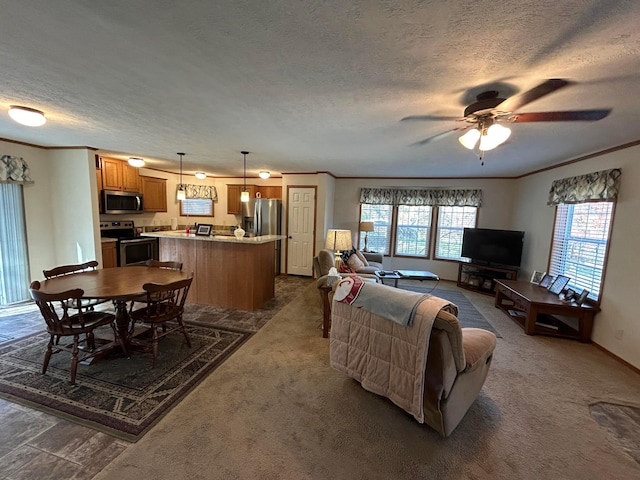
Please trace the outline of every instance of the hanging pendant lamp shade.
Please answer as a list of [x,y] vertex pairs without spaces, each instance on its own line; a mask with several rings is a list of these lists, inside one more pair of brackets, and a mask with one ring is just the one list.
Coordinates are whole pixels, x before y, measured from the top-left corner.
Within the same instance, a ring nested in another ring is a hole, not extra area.
[[241,192],[241,196],[240,198],[241,202],[249,202],[250,197],[246,187],[246,156],[250,153],[247,151],[240,151],[243,155],[244,159],[244,174],[243,172],[244,184],[243,191]]
[[183,157],[185,153],[180,152],[176,153],[180,156],[180,178],[177,191],[176,197],[178,201],[185,200],[186,196],[186,194],[182,180],[182,163]]

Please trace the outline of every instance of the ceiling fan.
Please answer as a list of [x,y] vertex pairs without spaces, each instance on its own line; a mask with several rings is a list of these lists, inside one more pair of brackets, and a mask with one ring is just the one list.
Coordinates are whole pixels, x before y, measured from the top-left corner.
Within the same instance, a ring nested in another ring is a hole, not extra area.
[[499,91],[491,90],[478,94],[475,102],[466,107],[462,117],[423,115],[405,117],[400,121],[457,121],[466,123],[452,129],[417,142],[411,145],[423,145],[458,131],[469,131],[459,138],[460,143],[467,148],[472,150],[477,147],[480,151],[490,150],[505,142],[510,136],[511,130],[499,124],[506,122],[515,123],[538,122],[577,121],[595,121],[605,118],[610,113],[612,109],[603,109],[517,113],[520,108],[542,97],[574,83],[564,79],[548,79],[535,87],[518,95],[507,98],[499,98]]

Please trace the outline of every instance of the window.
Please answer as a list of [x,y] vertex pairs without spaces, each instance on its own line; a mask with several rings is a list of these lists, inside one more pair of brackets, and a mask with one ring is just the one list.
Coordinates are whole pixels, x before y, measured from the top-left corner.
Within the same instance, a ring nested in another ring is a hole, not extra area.
[[17,184],[6,184],[0,183],[0,305],[7,305],[30,299],[28,288],[30,282],[27,243],[26,230],[24,218],[24,206],[22,186]]
[[[377,252],[385,254],[389,254],[389,249],[391,233],[392,217],[393,209],[391,205],[383,205],[361,204],[361,221],[374,221],[374,231],[368,233],[368,240],[367,244],[370,251]],[[365,233],[361,231],[359,244],[364,246],[364,237]]]
[[584,289],[590,292],[588,298],[595,301],[599,301],[602,287],[602,279],[605,267],[613,212],[613,202],[592,202],[577,204],[561,204],[557,206],[549,270],[550,274],[555,275],[563,274],[571,278],[568,286],[579,293]]
[[395,255],[429,257],[429,245],[431,228],[432,206],[420,206],[398,205],[396,234]]
[[476,226],[477,211],[477,207],[472,207],[440,206],[438,209],[438,220],[436,236],[435,258],[449,260],[461,260],[461,254],[463,231],[465,227],[472,228]]
[[183,216],[187,215],[202,216],[214,216],[213,205],[213,199],[186,199],[181,201],[181,215]]

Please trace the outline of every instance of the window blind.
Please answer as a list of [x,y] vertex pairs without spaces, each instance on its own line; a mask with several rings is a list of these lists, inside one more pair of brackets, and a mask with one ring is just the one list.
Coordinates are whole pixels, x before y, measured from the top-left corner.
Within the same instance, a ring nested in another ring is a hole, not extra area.
[[614,202],[593,202],[595,203],[563,204],[557,206],[555,225],[551,251],[549,273],[555,276],[562,274],[571,278],[568,287],[579,293],[584,289],[589,291],[589,298],[595,301],[599,301],[601,292],[603,275],[605,266],[614,207]]
[[24,209],[22,191],[22,186],[18,184],[0,184],[0,305],[6,305],[26,300],[30,298],[28,291],[29,277],[26,232],[24,220]]

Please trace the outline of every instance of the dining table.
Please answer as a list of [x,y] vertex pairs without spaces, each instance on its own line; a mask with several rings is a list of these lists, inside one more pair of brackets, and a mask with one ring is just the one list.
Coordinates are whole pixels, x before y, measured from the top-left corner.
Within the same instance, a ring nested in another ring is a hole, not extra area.
[[89,300],[113,300],[115,307],[115,319],[118,333],[129,347],[131,341],[131,336],[129,332],[130,317],[128,311],[128,304],[131,300],[146,295],[143,285],[147,283],[166,284],[189,278],[190,274],[178,270],[143,266],[126,266],[100,269],[60,276],[41,281],[40,291],[51,294],[79,288],[84,291],[82,298]]

